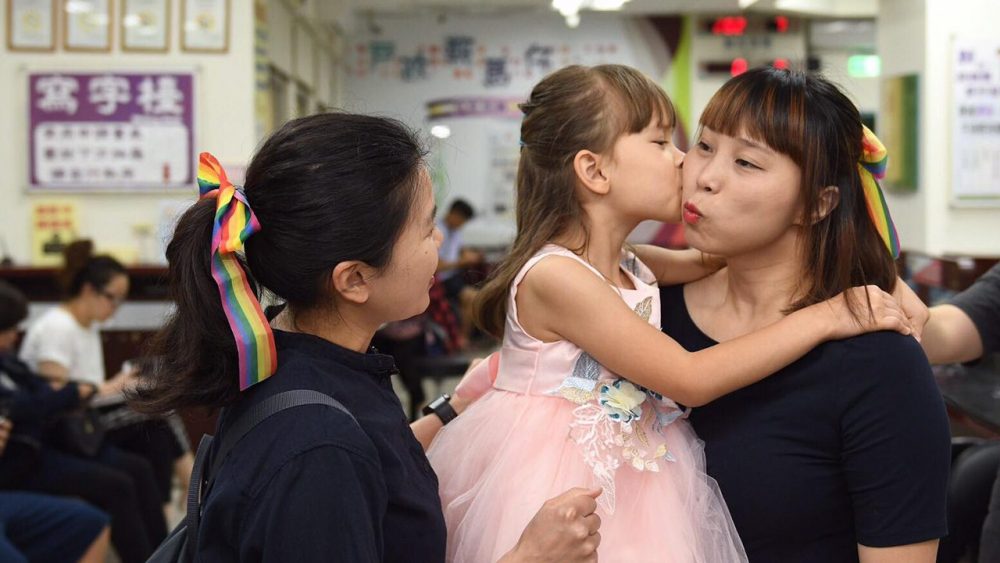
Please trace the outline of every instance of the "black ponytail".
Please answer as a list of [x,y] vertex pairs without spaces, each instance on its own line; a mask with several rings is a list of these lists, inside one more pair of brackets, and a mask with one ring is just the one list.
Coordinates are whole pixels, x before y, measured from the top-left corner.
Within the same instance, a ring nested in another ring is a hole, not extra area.
[[[413,132],[396,120],[344,113],[327,113],[290,121],[265,141],[248,167],[244,189],[249,204],[262,228],[246,241],[244,269],[257,295],[265,288],[297,313],[330,305],[329,277],[334,267],[342,261],[357,260],[379,269],[388,265],[394,244],[408,221],[425,152]],[[136,394],[134,407],[147,412],[162,412],[196,405],[215,409],[239,398],[238,365],[235,342],[222,308],[219,291],[210,273],[210,251],[216,199],[199,200],[181,217],[167,250],[171,291],[177,309],[152,344],[151,353],[157,358],[151,377]]]
[[204,405],[223,405],[235,399],[239,391],[237,381],[229,381],[227,374],[237,372],[238,362],[235,341],[223,310],[218,288],[211,274],[211,243],[217,200],[210,198],[196,202],[180,218],[166,252],[169,268],[170,297],[177,309],[150,344],[149,352],[154,359],[154,378],[159,374],[183,382],[181,388],[171,390],[165,386],[143,385],[137,392],[137,408],[148,412],[166,412],[187,404]]

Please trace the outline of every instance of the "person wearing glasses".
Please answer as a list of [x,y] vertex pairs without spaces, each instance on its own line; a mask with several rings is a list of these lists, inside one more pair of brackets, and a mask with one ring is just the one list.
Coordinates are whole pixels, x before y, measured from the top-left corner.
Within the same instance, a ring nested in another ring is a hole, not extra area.
[[93,243],[87,239],[70,243],[64,251],[65,265],[58,279],[67,298],[58,306],[51,308],[34,321],[26,332],[20,354],[21,358],[37,373],[49,379],[57,388],[70,381],[88,382],[98,387],[98,395],[107,397],[119,394],[134,380],[134,370],[124,369],[106,381],[99,325],[110,318],[128,295],[129,279],[125,267],[111,256],[93,256]]
[[150,462],[156,475],[158,493],[165,505],[171,500],[172,478],[176,474],[185,490],[193,464],[193,458],[183,424],[177,416],[154,418],[136,412],[125,405],[123,392],[135,386],[137,373],[127,362],[115,376],[105,379],[104,360],[99,324],[111,318],[128,296],[129,278],[125,266],[109,255],[94,255],[93,243],[88,239],[71,242],[64,250],[65,265],[58,279],[66,297],[63,302],[42,314],[27,328],[19,357],[36,373],[48,379],[57,389],[69,382],[85,382],[97,386],[97,399],[106,406],[102,408],[102,421],[107,431],[106,439],[126,450],[141,455]]

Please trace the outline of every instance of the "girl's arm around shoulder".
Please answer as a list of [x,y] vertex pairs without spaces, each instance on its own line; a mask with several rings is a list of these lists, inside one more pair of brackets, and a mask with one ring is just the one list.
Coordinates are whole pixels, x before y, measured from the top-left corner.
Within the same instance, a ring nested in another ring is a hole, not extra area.
[[724,260],[719,257],[703,253],[695,249],[673,250],[651,245],[636,245],[635,250],[636,256],[652,271],[659,285],[672,285],[691,282],[703,278],[725,266]]
[[848,337],[868,330],[902,327],[905,322],[890,296],[879,290],[866,289],[875,306],[875,318],[859,327],[839,297],[792,313],[780,321],[753,333],[698,352],[689,352],[634,313],[622,300],[612,287],[574,260],[554,255],[541,261],[527,273],[517,293],[518,318],[527,333],[543,341],[568,340],[586,351],[610,371],[689,406],[699,406],[728,393],[756,382],[788,365],[825,340]]

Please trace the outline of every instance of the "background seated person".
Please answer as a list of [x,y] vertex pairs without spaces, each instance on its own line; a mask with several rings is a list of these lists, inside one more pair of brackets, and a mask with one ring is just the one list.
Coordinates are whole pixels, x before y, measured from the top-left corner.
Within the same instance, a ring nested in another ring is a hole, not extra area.
[[78,497],[111,515],[112,541],[121,560],[125,563],[145,561],[166,534],[166,525],[152,468],[142,457],[119,450],[105,441],[92,459],[62,452],[51,443],[50,427],[56,416],[77,408],[95,395],[96,386],[86,382],[67,382],[55,390],[46,380],[34,373],[12,354],[17,338],[17,325],[27,314],[27,299],[15,288],[0,280],[0,403],[7,405],[9,417],[15,425],[9,446],[0,461],[0,488]]
[[477,290],[468,283],[465,276],[466,270],[484,262],[482,253],[465,247],[461,231],[467,222],[476,216],[472,207],[466,200],[458,198],[452,202],[445,216],[436,223],[443,236],[442,242],[439,248],[439,261],[436,273],[437,280],[442,284],[446,298],[451,302],[458,316],[463,345],[467,342],[473,326],[472,319],[472,306]]
[[[104,563],[109,541],[108,515],[82,502],[29,493],[2,491],[0,495],[0,561],[7,563],[53,563],[71,560],[83,563]],[[10,421],[0,415],[0,460],[2,460],[12,429]]]
[[[87,239],[68,244],[64,251],[65,266],[60,276],[66,300],[45,312],[28,327],[20,353],[21,359],[36,373],[46,378],[58,387],[70,381],[87,382],[97,387],[101,397],[112,399],[136,384],[136,371],[126,367],[105,382],[104,357],[99,324],[110,319],[128,296],[130,281],[125,267],[111,256],[93,254],[93,243]],[[122,396],[121,403],[108,408],[102,407],[102,421],[108,431],[107,439],[122,448],[140,455],[148,460],[155,474],[157,487],[162,504],[170,503],[172,488],[172,476],[176,474],[184,491],[194,462],[183,426],[176,415],[164,419],[138,413],[127,407]]]

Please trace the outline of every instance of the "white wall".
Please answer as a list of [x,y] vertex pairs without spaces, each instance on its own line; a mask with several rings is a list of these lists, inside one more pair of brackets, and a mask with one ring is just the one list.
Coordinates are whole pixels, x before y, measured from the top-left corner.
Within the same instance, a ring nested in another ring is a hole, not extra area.
[[[315,3],[305,3],[296,9],[291,6],[297,3],[288,0],[263,0],[267,13],[268,28],[267,55],[271,66],[290,78],[289,85],[287,115],[297,117],[295,110],[297,90],[301,84],[309,93],[310,114],[320,105],[330,107],[337,105],[339,99],[336,68],[339,63],[339,45],[340,37],[330,34],[327,29],[318,24],[316,13],[319,8]],[[282,125],[278,122],[275,127]]]
[[883,78],[917,72],[920,82],[919,185],[917,193],[908,195],[886,194],[904,248],[933,254],[962,254],[982,256],[1000,256],[1000,209],[958,208],[951,205],[951,87],[951,41],[953,37],[974,38],[996,38],[996,22],[1000,20],[1000,5],[994,0],[881,0],[878,22],[878,50],[881,57]]

